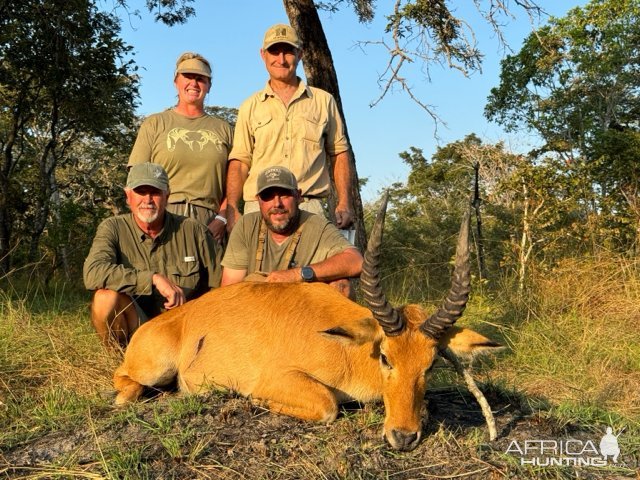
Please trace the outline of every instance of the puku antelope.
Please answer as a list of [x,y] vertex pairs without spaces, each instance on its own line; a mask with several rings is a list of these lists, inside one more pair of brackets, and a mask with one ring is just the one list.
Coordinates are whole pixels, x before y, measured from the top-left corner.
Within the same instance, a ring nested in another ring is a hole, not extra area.
[[[368,402],[383,399],[386,414],[382,434],[394,449],[411,450],[419,444],[422,428],[421,411],[427,386],[426,376],[439,352],[460,366],[455,354],[471,355],[500,346],[474,331],[452,326],[465,309],[470,287],[469,242],[469,213],[463,220],[458,240],[452,286],[442,306],[428,318],[421,306],[410,305],[397,309],[388,304],[379,282],[379,261],[386,202],[385,198],[372,231],[364,261],[360,284],[370,310],[348,299],[329,286],[321,283],[263,283],[245,282],[213,290],[199,298],[167,312],[142,325],[132,337],[122,364],[114,373],[114,385],[118,392],[115,402],[119,405],[138,399],[144,386],[163,386],[177,380],[181,392],[198,392],[223,387],[239,392],[273,411],[306,420],[330,422],[337,417],[339,404],[350,401]],[[477,388],[471,388],[482,405],[494,439],[495,431],[486,401]]]

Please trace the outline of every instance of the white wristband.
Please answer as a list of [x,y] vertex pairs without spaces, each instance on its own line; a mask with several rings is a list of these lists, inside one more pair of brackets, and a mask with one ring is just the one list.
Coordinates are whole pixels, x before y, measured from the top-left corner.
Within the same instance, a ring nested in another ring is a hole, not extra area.
[[221,215],[219,214],[218,213],[215,217],[215,220],[219,220],[220,221],[224,224],[227,225],[227,219]]

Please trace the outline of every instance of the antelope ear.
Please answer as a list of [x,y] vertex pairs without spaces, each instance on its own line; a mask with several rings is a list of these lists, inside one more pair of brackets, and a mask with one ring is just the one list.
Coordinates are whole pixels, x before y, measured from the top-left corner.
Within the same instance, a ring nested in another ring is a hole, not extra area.
[[332,340],[338,341],[345,344],[352,344],[361,345],[374,339],[377,331],[377,322],[372,318],[363,318],[340,324],[323,331],[318,332],[323,336]]
[[456,354],[460,356],[474,356],[480,354],[493,353],[505,347],[472,330],[460,327],[453,326],[446,331],[440,339],[438,345],[439,349],[444,349],[449,348]]

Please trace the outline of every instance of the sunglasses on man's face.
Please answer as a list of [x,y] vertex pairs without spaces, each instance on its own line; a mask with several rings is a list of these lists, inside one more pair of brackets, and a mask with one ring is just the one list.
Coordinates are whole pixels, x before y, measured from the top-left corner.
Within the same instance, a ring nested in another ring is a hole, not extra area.
[[294,195],[294,191],[286,189],[280,188],[270,188],[263,191],[258,194],[258,195],[263,202],[271,201],[277,196],[282,199],[288,198]]

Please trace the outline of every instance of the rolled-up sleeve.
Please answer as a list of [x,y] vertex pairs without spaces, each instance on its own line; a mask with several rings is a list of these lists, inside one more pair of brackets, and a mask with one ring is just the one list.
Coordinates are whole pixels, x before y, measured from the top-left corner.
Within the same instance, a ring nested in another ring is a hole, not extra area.
[[328,112],[328,124],[325,147],[328,155],[333,156],[349,150],[350,146],[346,136],[343,122],[335,100],[331,95],[327,106]]

